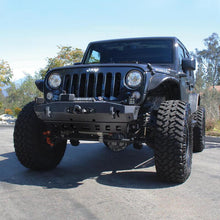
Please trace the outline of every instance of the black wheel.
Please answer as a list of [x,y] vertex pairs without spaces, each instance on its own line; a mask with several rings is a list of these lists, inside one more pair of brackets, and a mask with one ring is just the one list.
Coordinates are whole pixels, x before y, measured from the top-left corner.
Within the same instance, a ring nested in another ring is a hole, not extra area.
[[58,165],[62,158],[64,154],[66,147],[66,140],[57,140],[53,142],[47,135],[50,134],[45,125],[40,119],[38,119],[34,111],[34,102],[31,102],[24,107],[20,113],[16,122],[14,130],[14,146],[16,154],[20,162],[26,167],[35,170],[46,170],[54,168]]
[[197,121],[196,122],[193,129],[193,152],[202,152],[205,147],[205,109],[203,107],[199,107],[197,111],[194,113],[193,114],[193,120]]
[[190,113],[190,109],[188,105],[181,101],[177,100],[172,100],[161,103],[157,116],[155,139],[155,163],[157,174],[164,180],[171,182],[178,183],[184,183],[189,176],[191,172],[192,154],[192,130]]

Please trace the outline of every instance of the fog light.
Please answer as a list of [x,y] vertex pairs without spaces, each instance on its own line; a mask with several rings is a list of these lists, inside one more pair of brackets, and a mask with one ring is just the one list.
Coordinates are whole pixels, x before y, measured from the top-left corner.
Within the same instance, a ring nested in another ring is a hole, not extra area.
[[52,92],[48,92],[46,96],[48,100],[52,100],[53,96],[53,93]]
[[135,100],[140,99],[141,95],[140,92],[136,91],[132,93],[132,98],[133,98],[137,99]]

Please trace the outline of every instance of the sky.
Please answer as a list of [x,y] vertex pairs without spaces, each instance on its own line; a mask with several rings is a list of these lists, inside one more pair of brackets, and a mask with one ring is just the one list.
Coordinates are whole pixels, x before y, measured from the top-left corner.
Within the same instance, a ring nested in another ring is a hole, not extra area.
[[93,41],[118,38],[141,37],[164,36],[176,36],[181,40],[189,51],[194,51],[195,48],[202,49],[204,48],[203,40],[215,32],[220,36],[220,0],[136,0],[85,0],[81,1],[69,0],[0,0],[0,58],[8,62],[12,69],[14,75],[13,80],[21,79],[26,74],[33,74],[46,66],[48,57],[54,57],[58,51],[57,45],[70,46],[85,50],[89,42]]

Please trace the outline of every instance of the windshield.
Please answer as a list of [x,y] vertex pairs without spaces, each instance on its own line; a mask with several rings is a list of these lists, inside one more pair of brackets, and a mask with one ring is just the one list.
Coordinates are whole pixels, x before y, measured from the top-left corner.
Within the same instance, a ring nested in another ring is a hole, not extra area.
[[142,40],[128,40],[107,42],[103,42],[91,44],[85,60],[85,64],[100,63],[140,63],[163,64],[169,64],[173,63],[173,41],[166,39],[146,39]]

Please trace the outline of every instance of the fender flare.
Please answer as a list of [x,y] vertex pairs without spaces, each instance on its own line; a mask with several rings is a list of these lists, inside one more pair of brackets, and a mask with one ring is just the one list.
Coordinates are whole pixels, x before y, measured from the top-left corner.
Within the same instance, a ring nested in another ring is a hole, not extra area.
[[152,92],[160,88],[166,87],[164,88],[167,88],[165,89],[170,88],[170,95],[172,98],[173,99],[180,99],[180,87],[179,80],[176,78],[175,77],[162,74],[158,74],[154,76],[150,80],[148,88],[148,92]]
[[191,109],[191,111],[193,114],[196,110],[197,112],[198,107],[200,104],[200,95],[196,93],[190,93],[189,96],[189,101]]

